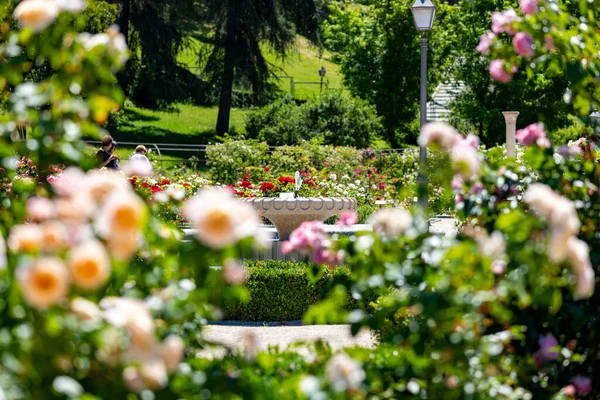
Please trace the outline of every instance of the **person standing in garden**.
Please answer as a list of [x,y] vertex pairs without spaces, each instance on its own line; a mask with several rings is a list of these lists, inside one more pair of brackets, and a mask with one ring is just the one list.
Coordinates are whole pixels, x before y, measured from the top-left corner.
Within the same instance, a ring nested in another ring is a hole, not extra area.
[[139,162],[141,163],[145,163],[150,166],[150,162],[146,155],[147,153],[147,148],[143,145],[138,145],[135,150],[135,152],[130,159],[130,162],[135,163]]
[[100,168],[107,168],[117,170],[119,169],[118,158],[114,153],[115,149],[116,151],[117,144],[109,134],[102,139],[102,147],[96,154],[97,157],[100,164]]

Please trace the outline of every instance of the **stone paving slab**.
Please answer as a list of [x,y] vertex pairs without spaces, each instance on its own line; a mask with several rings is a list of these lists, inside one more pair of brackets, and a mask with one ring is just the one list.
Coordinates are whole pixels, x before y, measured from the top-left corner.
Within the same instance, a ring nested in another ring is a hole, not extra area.
[[[249,335],[253,335],[258,350],[266,350],[270,346],[279,346],[281,350],[297,342],[312,342],[320,339],[328,343],[334,351],[344,348],[357,346],[374,349],[375,345],[371,332],[367,330],[361,330],[355,337],[351,336],[350,325],[314,325],[292,326],[243,326],[221,325],[208,325],[203,332],[203,336],[206,340],[224,345],[238,351],[242,351]],[[201,351],[197,356],[210,358],[223,356],[227,353],[225,346]],[[299,353],[308,353],[308,349],[298,348]]]

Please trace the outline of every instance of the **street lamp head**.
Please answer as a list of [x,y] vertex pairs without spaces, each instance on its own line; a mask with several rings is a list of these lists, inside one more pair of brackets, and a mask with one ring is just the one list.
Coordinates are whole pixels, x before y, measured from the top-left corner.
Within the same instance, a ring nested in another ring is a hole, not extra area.
[[324,66],[323,66],[319,69],[318,73],[319,72],[320,77],[324,77],[325,76],[327,71],[326,70]]
[[417,30],[421,32],[426,32],[432,29],[435,18],[436,8],[434,4],[429,0],[416,0],[414,4],[411,6],[411,10]]

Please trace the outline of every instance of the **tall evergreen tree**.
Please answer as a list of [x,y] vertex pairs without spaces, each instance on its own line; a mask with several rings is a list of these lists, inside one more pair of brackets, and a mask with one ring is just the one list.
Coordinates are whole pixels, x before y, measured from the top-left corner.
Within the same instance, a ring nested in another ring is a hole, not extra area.
[[205,11],[203,20],[212,26],[214,34],[204,37],[204,41],[213,45],[207,65],[215,80],[220,81],[220,90],[219,111],[216,129],[219,135],[228,132],[234,82],[235,79],[244,79],[248,81],[255,96],[262,94],[270,75],[269,65],[263,54],[261,44],[265,43],[283,58],[295,39],[296,29],[314,38],[318,38],[317,6],[315,0],[203,0]]
[[171,0],[165,1],[143,0],[114,0],[119,6],[120,11],[119,24],[132,52],[132,59],[128,64],[126,72],[120,78],[122,84],[136,103],[147,106],[155,107],[188,97],[190,81],[194,76],[177,62],[177,55],[186,44],[186,38],[190,31],[196,28],[200,19],[200,4],[194,0]]

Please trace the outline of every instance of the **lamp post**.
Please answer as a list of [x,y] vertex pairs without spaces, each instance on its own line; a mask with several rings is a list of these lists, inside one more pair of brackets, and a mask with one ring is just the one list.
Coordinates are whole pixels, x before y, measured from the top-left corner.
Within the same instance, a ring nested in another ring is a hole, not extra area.
[[326,70],[324,66],[322,66],[319,70],[318,72],[320,77],[320,95],[322,94],[323,82],[325,76],[327,71]]
[[[435,18],[436,8],[434,4],[429,0],[416,0],[411,7],[411,11],[414,19],[415,25],[421,36],[420,44],[421,46],[421,67],[420,90],[420,130],[422,131],[427,122],[427,61],[428,39],[427,33],[432,29]],[[425,173],[427,154],[426,147],[420,145],[419,170],[417,179],[418,187],[418,199],[419,205],[425,214],[428,205],[427,182],[427,178]]]
[[600,127],[600,113],[599,111],[595,111],[590,114],[590,118],[595,131],[596,130]]

